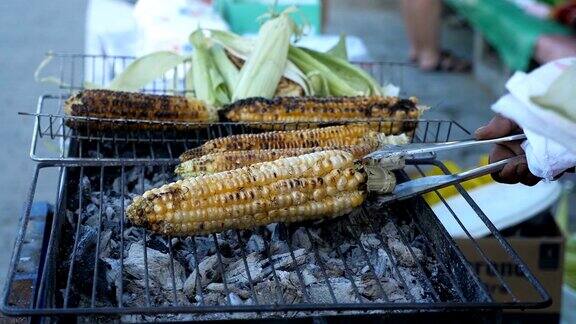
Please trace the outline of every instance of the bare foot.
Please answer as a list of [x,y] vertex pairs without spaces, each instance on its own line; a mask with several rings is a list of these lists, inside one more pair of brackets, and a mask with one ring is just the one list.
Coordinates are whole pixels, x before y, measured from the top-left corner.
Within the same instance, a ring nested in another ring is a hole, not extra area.
[[440,60],[440,53],[435,51],[430,51],[426,50],[421,52],[418,59],[419,68],[425,71],[430,71],[435,70]]

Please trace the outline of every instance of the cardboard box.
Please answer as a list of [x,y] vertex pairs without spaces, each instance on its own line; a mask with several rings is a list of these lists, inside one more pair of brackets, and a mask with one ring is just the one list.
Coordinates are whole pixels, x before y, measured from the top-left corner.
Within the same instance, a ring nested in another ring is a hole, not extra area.
[[[257,33],[259,29],[260,25],[257,21],[258,17],[267,12],[273,1],[267,0],[219,0],[214,2],[214,6],[228,23],[232,31],[238,34]],[[278,10],[282,11],[290,5],[294,5],[299,8],[297,13],[291,15],[296,21],[301,24],[305,22],[309,24],[311,34],[317,34],[321,32],[322,24],[322,5],[320,0],[298,0],[294,1],[279,1]]]
[[[528,311],[530,312],[551,314],[560,312],[561,303],[564,253],[564,244],[565,240],[558,228],[551,214],[547,212],[502,232],[513,248],[527,265],[530,270],[540,281],[553,299],[553,304],[548,308]],[[526,301],[538,300],[538,295],[531,287],[498,242],[492,237],[476,239],[482,250],[486,251],[493,262],[494,267],[502,276],[518,299]],[[511,301],[507,292],[494,273],[476,250],[472,242],[466,239],[456,239],[457,243],[493,296],[498,301]],[[519,310],[510,310],[515,313]]]

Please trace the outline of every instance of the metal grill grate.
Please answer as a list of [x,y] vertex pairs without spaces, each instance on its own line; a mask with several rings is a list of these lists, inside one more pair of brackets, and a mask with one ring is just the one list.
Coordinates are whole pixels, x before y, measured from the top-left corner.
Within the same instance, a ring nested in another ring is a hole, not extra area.
[[[252,318],[307,316],[329,314],[368,314],[395,311],[523,308],[542,307],[550,303],[549,295],[460,185],[454,186],[499,241],[498,251],[486,251],[467,233],[475,248],[506,292],[506,300],[494,300],[490,291],[482,284],[471,266],[425,202],[420,197],[383,208],[365,205],[350,215],[319,223],[279,225],[277,231],[261,228],[250,231],[232,231],[187,239],[177,239],[152,234],[125,221],[123,204],[110,203],[112,197],[130,200],[131,195],[172,180],[170,163],[152,165],[126,161],[112,163],[72,166],[40,164],[34,178],[6,287],[3,311],[11,315],[92,314],[154,314],[195,313],[187,319]],[[57,171],[60,175],[53,220],[44,238],[45,255],[32,272],[35,298],[16,303],[15,287],[23,272],[21,252],[29,231],[30,208],[38,182],[42,182],[41,173]],[[523,282],[522,292],[532,291],[534,298],[521,301],[507,280],[491,262],[491,253],[507,253]],[[255,234],[261,235],[264,246],[258,257],[271,267],[267,276],[275,291],[265,296],[257,289],[261,280],[251,266],[249,239]],[[210,257],[214,259],[215,286],[222,290],[221,299],[213,299],[206,287],[198,289],[201,279],[199,266]],[[244,291],[249,302],[237,304],[237,283],[232,280],[239,271],[245,274]],[[195,273],[196,289],[193,294],[183,294],[182,267],[187,278]],[[408,167],[407,173],[412,174],[431,164],[447,172],[442,164],[431,159]],[[380,275],[381,269],[371,256],[379,249],[388,261],[386,275]],[[282,282],[287,271],[291,273],[292,290],[302,292],[295,301]],[[312,263],[318,267],[317,280],[312,286],[308,281],[307,266]],[[328,263],[338,259],[342,273],[336,282]],[[110,258],[117,260],[119,279],[110,280]],[[295,236],[296,232],[308,239],[311,245],[303,251]],[[109,228],[124,235],[117,235],[116,248],[111,248]],[[190,253],[191,263],[185,266],[180,254],[184,249]],[[345,280],[350,294],[343,297],[339,285]],[[135,300],[133,286],[137,280],[142,298]],[[356,247],[356,255],[347,251],[342,242]],[[161,252],[164,269],[154,265]],[[390,231],[398,233],[392,245],[389,240]],[[203,252],[207,244],[213,252],[209,257]],[[407,180],[406,173],[398,173],[399,180]],[[453,211],[452,216],[465,229],[458,216]],[[415,262],[409,267],[403,266],[407,259]],[[390,282],[395,282],[397,290],[390,290]],[[159,281],[166,285],[158,294]],[[399,246],[405,249],[405,254],[397,254]],[[110,204],[120,209],[109,212]],[[358,269],[358,262],[364,265],[364,272]],[[129,255],[135,253],[138,258],[138,263]],[[327,253],[333,256],[327,261],[323,257]],[[445,207],[450,208],[439,192]],[[280,257],[276,249],[284,249]],[[235,261],[238,268],[229,268]],[[367,234],[374,241],[366,241]]]
[[[497,299],[490,289],[481,283],[475,271],[421,196],[381,208],[367,202],[349,215],[322,222],[267,226],[248,231],[232,231],[190,238],[163,237],[132,226],[124,217],[125,207],[134,195],[174,180],[172,171],[180,153],[215,137],[257,131],[248,124],[216,123],[183,134],[172,132],[108,133],[87,130],[76,132],[66,127],[67,116],[62,115],[62,100],[73,91],[84,87],[83,81],[104,85],[133,58],[80,55],[55,55],[64,94],[41,96],[38,106],[31,155],[39,163],[29,191],[4,292],[3,312],[10,315],[97,315],[120,316],[129,321],[134,314],[146,315],[148,320],[171,320],[170,314],[185,314],[177,319],[200,320],[209,319],[291,317],[433,311],[518,309],[546,307],[551,301],[549,295],[462,187],[458,184],[452,187],[468,204],[471,214],[478,216],[499,243],[495,250],[485,251],[470,234],[441,192],[435,193],[472,242],[475,250],[498,281],[506,297]],[[434,142],[468,138],[470,134],[455,122],[438,120],[418,121],[414,141]],[[53,215],[48,219],[40,236],[31,210],[38,188],[50,184],[50,173],[58,175]],[[531,297],[520,299],[506,276],[498,271],[490,256],[497,253],[507,255],[522,286],[522,297],[529,291]],[[435,167],[448,174],[446,166],[431,156],[412,165],[396,175],[400,181],[423,175],[424,169]],[[185,88],[177,79],[167,76],[142,90],[156,93]],[[405,65],[363,64],[382,83],[384,75],[399,75],[384,69],[398,69],[402,75]],[[41,247],[38,258],[29,258],[25,252],[30,243]],[[202,267],[211,260],[209,285],[203,281]],[[20,288],[27,285],[30,295],[23,299]],[[254,237],[261,237],[255,257]],[[267,292],[262,289],[264,267]],[[254,268],[254,258],[263,266]],[[401,80],[387,80],[402,85]],[[180,75],[177,68],[171,75]]]
[[[39,162],[82,163],[102,162],[123,159],[144,162],[170,162],[179,157],[174,152],[200,146],[204,141],[230,135],[263,132],[256,127],[258,123],[241,123],[227,122],[205,123],[183,123],[131,120],[108,120],[99,118],[77,117],[65,116],[62,111],[63,96],[46,95],[39,98],[38,111],[33,114],[20,113],[35,118],[30,155],[32,159]],[[395,125],[405,123],[416,124],[414,140],[422,142],[439,142],[451,139],[464,139],[470,136],[457,122],[445,120],[406,120],[400,121],[383,119],[377,122],[371,121],[380,130],[393,129]],[[156,131],[102,131],[97,125],[108,121],[119,124],[156,124],[160,128]],[[307,123],[267,123],[279,130],[299,128]],[[71,121],[89,121],[88,127],[80,131],[74,130],[66,126]],[[339,121],[339,124],[350,124],[363,122],[358,120]],[[177,124],[182,127],[178,130],[173,127]],[[330,125],[334,123],[325,123],[319,126]]]
[[[32,159],[39,162],[48,162],[75,163],[112,160],[119,158],[122,153],[139,151],[145,152],[128,157],[137,160],[155,159],[156,154],[148,152],[150,147],[161,150],[171,150],[171,146],[197,146],[199,141],[235,133],[255,132],[250,123],[241,124],[225,123],[210,124],[208,129],[197,129],[198,123],[182,123],[117,119],[84,118],[67,116],[63,111],[64,100],[73,92],[83,89],[87,86],[98,87],[106,87],[115,76],[123,71],[134,58],[125,56],[111,56],[76,54],[47,54],[54,62],[46,65],[44,74],[56,76],[61,81],[59,94],[41,96],[35,113],[20,113],[35,118],[30,155]],[[359,62],[355,63],[368,72],[382,84],[392,83],[404,90],[404,76],[414,68],[411,64],[391,62]],[[160,94],[184,94],[188,92],[183,75],[189,69],[189,62],[185,62],[141,89],[141,92]],[[447,138],[451,133],[445,129],[439,130],[443,127],[452,127],[455,123],[439,120],[426,122],[425,126],[420,128],[420,137],[431,141],[444,139],[431,137],[435,128],[440,129],[435,133]],[[158,127],[158,131],[109,132],[98,130],[97,125],[111,123],[121,125],[154,125]],[[94,156],[88,156],[82,146],[94,144],[110,147],[110,150],[97,151]],[[80,132],[76,132],[65,126],[70,122],[88,121],[87,128]],[[71,138],[78,147],[69,147]],[[382,125],[386,122],[399,122],[382,120]],[[175,124],[180,129],[176,131]]]

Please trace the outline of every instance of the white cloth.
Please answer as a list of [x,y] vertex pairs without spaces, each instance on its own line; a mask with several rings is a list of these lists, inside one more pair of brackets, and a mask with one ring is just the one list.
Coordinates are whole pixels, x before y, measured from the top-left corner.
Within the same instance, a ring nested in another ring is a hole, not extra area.
[[[566,68],[576,63],[576,57],[558,60],[545,65],[528,74],[521,72],[516,72],[506,85],[510,93],[498,100],[492,107],[494,111],[514,121],[524,129],[527,139],[522,145],[526,153],[529,169],[535,175],[549,181],[567,169],[576,165],[576,123],[575,123],[552,111],[541,108],[530,100],[531,97],[542,95],[546,92],[552,82],[557,79]],[[573,97],[576,99],[576,92]]]

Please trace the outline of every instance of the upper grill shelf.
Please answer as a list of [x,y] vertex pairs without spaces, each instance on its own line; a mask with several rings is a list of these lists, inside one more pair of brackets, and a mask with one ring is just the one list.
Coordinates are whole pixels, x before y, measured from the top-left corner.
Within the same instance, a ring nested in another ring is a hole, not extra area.
[[[95,87],[106,87],[115,75],[122,72],[134,58],[123,56],[110,56],[67,54],[50,54],[53,61],[46,66],[45,74],[57,76],[60,80],[59,93],[40,97],[36,113],[21,113],[35,119],[30,155],[33,160],[41,162],[78,163],[109,162],[120,159],[138,161],[158,162],[159,155],[162,155],[163,162],[174,161],[179,157],[172,152],[197,146],[200,142],[214,138],[233,134],[259,132],[251,123],[218,122],[209,124],[93,118],[67,116],[63,110],[64,102],[71,94],[88,86]],[[379,129],[391,128],[402,123],[418,123],[413,141],[432,142],[445,141],[449,138],[463,139],[469,137],[467,132],[455,122],[444,120],[406,120],[402,121],[381,119]],[[356,63],[382,84],[392,83],[404,89],[404,75],[414,67],[406,63],[384,62]],[[186,62],[154,81],[140,91],[157,94],[184,94],[186,87],[183,76],[190,63]],[[124,125],[154,125],[154,131],[122,131]],[[89,121],[82,130],[73,130],[66,125]],[[115,131],[103,131],[98,125],[118,124]],[[292,129],[302,124],[277,124],[276,129]],[[168,154],[157,154],[158,150]]]

